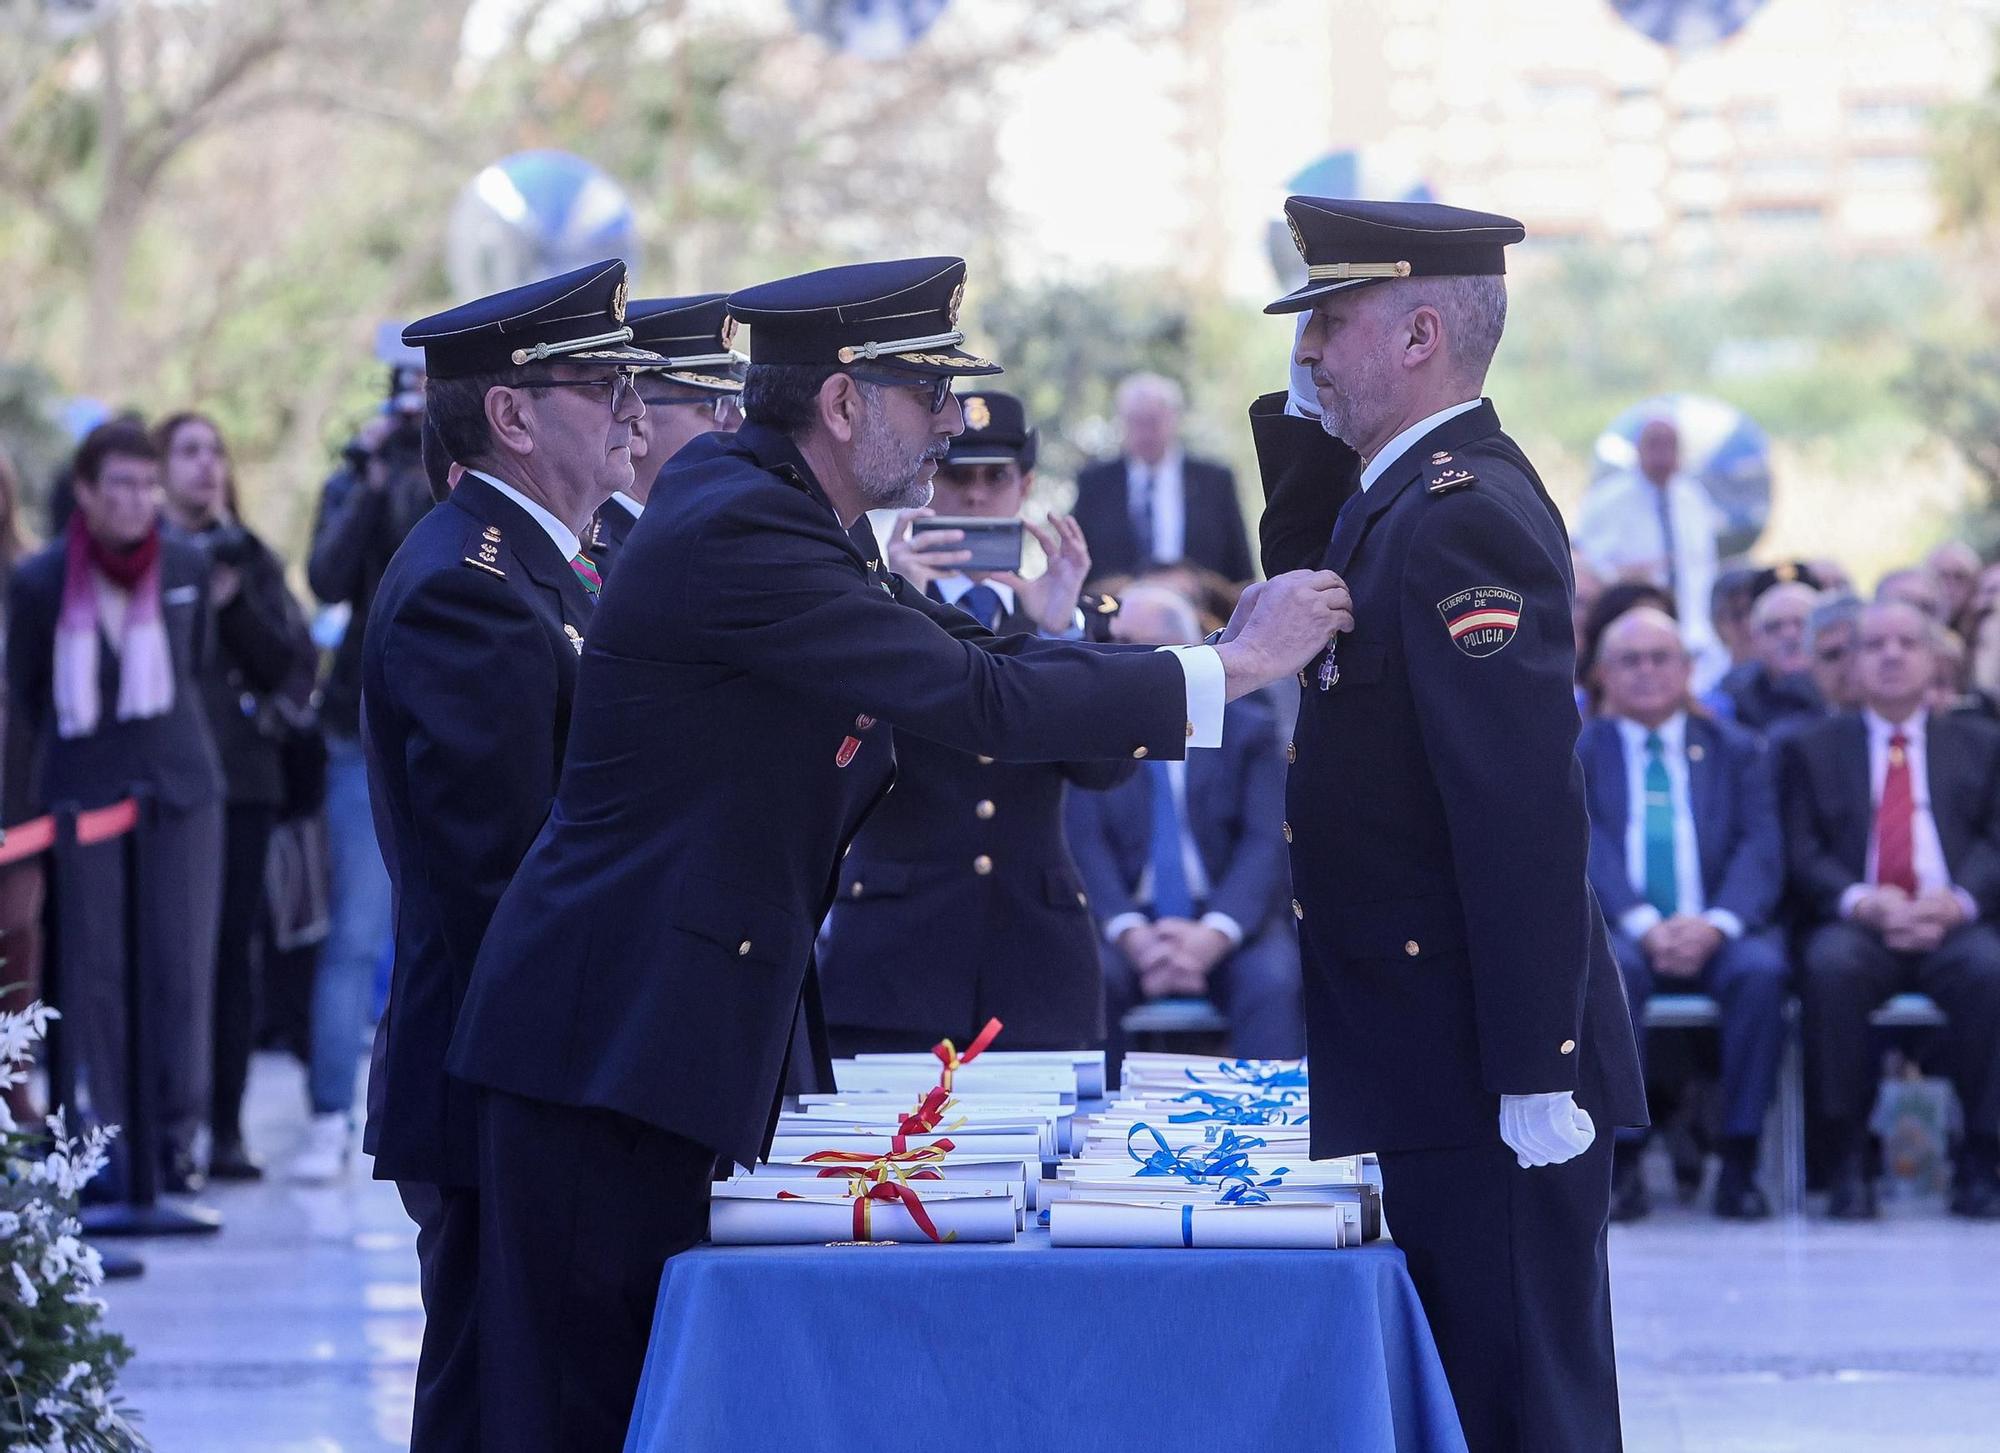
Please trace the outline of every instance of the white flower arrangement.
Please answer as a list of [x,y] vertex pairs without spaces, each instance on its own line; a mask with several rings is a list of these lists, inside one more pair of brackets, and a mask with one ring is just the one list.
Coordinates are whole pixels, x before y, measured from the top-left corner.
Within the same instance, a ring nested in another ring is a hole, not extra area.
[[[127,1453],[148,1448],[114,1390],[115,1377],[132,1353],[123,1339],[102,1329],[102,1265],[97,1252],[82,1241],[77,1196],[104,1165],[111,1129],[93,1128],[80,1139],[70,1136],[62,1113],[47,1117],[44,1133],[19,1128],[0,1098],[0,1304],[0,1447],[15,1453]],[[0,1012],[0,1091],[26,1082],[33,1053],[57,1011],[38,1002],[21,1011]]]

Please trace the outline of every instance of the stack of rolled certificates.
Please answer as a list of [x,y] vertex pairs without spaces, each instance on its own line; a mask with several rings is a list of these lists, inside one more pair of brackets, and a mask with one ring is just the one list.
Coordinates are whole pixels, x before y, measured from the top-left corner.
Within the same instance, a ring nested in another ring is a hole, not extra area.
[[1364,1157],[1309,1161],[1310,1107],[1304,1064],[1297,1061],[1223,1061],[1195,1056],[1137,1054],[1128,1056],[1120,1092],[1098,1112],[1078,1119],[1078,1156],[1056,1166],[1037,1193],[1055,1246],[1244,1247],[1334,1249],[1361,1244],[1380,1235],[1380,1198]]
[[1036,1209],[1043,1172],[1076,1149],[1078,1099],[1100,1099],[1104,1083],[1103,1054],[990,1051],[991,1028],[961,1055],[947,1040],[932,1055],[875,1055],[836,1062],[834,1093],[806,1095],[780,1115],[767,1159],[755,1169],[714,1188],[709,1232],[716,1243],[975,1242],[1012,1241]]

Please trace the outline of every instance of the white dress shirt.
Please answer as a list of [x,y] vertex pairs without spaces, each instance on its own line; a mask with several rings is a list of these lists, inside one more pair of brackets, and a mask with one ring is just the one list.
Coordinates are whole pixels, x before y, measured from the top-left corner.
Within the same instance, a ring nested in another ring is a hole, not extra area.
[[[1891,737],[1900,730],[1906,738],[1905,754],[1911,781],[1912,805],[1912,860],[1919,893],[1943,889],[1953,891],[1970,920],[1978,917],[1978,904],[1951,880],[1932,811],[1927,766],[1928,710],[1920,708],[1902,724],[1891,723],[1871,710],[1863,710],[1869,750],[1871,800],[1878,814],[1888,770]],[[1865,881],[1848,887],[1839,902],[1843,916],[1851,916],[1855,904],[1871,887],[1879,886],[1875,818],[1871,813]]]
[[[1185,761],[1169,761],[1164,764],[1181,826],[1181,852],[1184,876],[1190,898],[1199,901],[1206,899],[1212,887],[1205,864],[1193,837],[1188,806]],[[1230,915],[1210,910],[1201,916],[1199,923],[1223,934],[1233,948],[1240,946],[1245,936],[1242,926]],[[1127,912],[1108,919],[1104,931],[1106,940],[1114,946],[1126,930],[1149,923],[1148,915],[1138,912]],[[1143,868],[1133,896],[1137,901],[1151,903],[1153,867],[1149,863]]]
[[1127,503],[1136,527],[1140,520],[1150,520],[1151,536],[1147,543],[1152,561],[1166,563],[1181,560],[1185,554],[1186,504],[1184,486],[1184,452],[1178,445],[1170,447],[1159,463],[1150,466],[1134,458],[1127,458]]
[[[1573,547],[1607,581],[1640,575],[1663,588],[1669,584],[1668,549],[1662,535],[1659,487],[1636,469],[1610,475],[1591,488],[1580,507],[1573,534]],[[1686,475],[1676,474],[1667,483],[1667,508],[1674,538],[1671,576],[1681,634],[1697,661],[1693,686],[1697,693],[1710,689],[1727,669],[1727,656],[1713,632],[1711,595],[1719,566],[1717,537],[1724,521],[1701,485]]]
[[643,504],[622,491],[615,491],[611,498],[625,508],[635,520],[642,516],[644,508]]
[[[1661,742],[1663,763],[1667,772],[1674,827],[1676,878],[1676,916],[1698,916],[1709,922],[1730,939],[1740,938],[1745,928],[1739,917],[1725,909],[1706,909],[1698,834],[1693,816],[1686,713],[1678,713],[1655,729]],[[1649,729],[1635,721],[1617,717],[1616,723],[1624,753],[1627,795],[1627,823],[1625,843],[1628,882],[1642,897],[1647,891],[1645,823],[1646,806],[1645,778],[1649,763],[1646,745]],[[1643,902],[1626,911],[1619,919],[1621,930],[1638,940],[1664,917],[1651,902]]]
[[565,561],[574,560],[581,550],[581,541],[571,529],[544,506],[528,497],[515,487],[483,471],[468,468],[466,474],[483,480],[522,508],[540,525],[561,552]]
[[1434,412],[1411,425],[1392,438],[1364,468],[1360,478],[1360,488],[1364,493],[1425,435],[1446,421],[1476,408],[1482,400],[1475,398]]

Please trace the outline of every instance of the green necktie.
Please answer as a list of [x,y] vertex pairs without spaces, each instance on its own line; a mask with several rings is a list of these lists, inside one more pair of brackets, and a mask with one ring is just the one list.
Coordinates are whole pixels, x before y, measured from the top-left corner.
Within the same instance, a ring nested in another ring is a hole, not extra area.
[[1643,819],[1646,898],[1665,917],[1674,917],[1679,910],[1674,814],[1670,779],[1664,759],[1662,741],[1657,733],[1648,733],[1645,744],[1647,762],[1644,781],[1645,814]]

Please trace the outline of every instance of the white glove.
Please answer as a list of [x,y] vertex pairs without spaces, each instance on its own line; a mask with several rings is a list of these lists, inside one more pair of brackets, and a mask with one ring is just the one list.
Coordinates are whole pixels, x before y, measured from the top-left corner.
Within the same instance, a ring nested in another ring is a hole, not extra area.
[[1296,362],[1297,344],[1312,316],[1312,311],[1299,313],[1292,352],[1288,355],[1290,378],[1285,413],[1319,422],[1323,415],[1310,368],[1303,367]]
[[1501,1095],[1499,1130],[1503,1142],[1516,1153],[1521,1168],[1561,1164],[1588,1150],[1595,1140],[1594,1124],[1588,1112],[1576,1105],[1571,1091],[1523,1095]]

